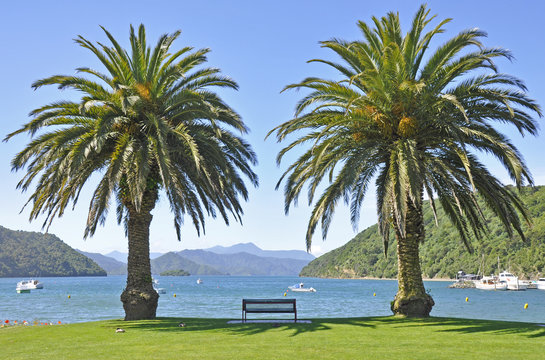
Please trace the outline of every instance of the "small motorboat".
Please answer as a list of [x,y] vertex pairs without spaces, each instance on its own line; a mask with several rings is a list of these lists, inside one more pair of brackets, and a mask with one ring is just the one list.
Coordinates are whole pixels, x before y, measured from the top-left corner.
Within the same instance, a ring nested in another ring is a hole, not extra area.
[[159,294],[166,294],[166,290],[163,288],[158,288],[154,287],[154,290]]
[[288,288],[289,291],[298,292],[317,292],[315,291],[317,290],[312,287],[308,288],[304,287],[304,283],[301,282],[301,283],[290,286]]
[[537,289],[537,281],[535,280],[520,280],[522,284],[526,285],[527,289],[529,290],[533,289]]
[[525,282],[519,281],[518,277],[517,277],[512,274],[508,272],[504,271],[499,274],[499,281],[503,281],[507,283],[507,289],[510,290],[514,290],[518,291],[521,290],[525,290],[527,289],[527,285]]
[[160,288],[156,286],[157,284],[158,286],[159,282],[157,279],[153,279],[153,287],[155,291],[159,294],[166,294],[166,290],[164,288]]
[[507,290],[508,285],[507,282],[502,281],[498,281],[495,277],[483,277],[483,278],[479,280],[475,280],[474,282],[477,289],[486,290]]
[[202,284],[203,282],[199,277],[196,281],[197,284]]
[[37,289],[43,289],[43,284],[37,280],[32,279],[30,280],[24,280],[17,283],[16,289],[17,293],[29,293],[31,289],[32,290]]
[[545,290],[545,278],[539,278],[537,281],[537,282],[536,286],[538,290]]

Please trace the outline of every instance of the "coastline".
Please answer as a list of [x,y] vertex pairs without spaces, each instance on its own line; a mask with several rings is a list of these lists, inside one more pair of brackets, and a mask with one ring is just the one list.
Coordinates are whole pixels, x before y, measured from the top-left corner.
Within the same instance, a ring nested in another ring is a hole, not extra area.
[[[392,280],[397,281],[397,278],[389,278],[367,277],[319,277],[317,278],[328,279],[335,279],[342,280],[346,279],[363,280]],[[436,282],[449,282],[456,281],[456,279],[444,278],[424,278],[421,280],[425,281]],[[305,276],[303,277],[300,278],[310,278],[312,277]]]

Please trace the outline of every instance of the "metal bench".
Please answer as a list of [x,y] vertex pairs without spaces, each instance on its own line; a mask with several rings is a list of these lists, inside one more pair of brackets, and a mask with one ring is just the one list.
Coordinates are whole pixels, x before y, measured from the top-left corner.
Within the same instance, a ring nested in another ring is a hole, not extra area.
[[245,322],[247,317],[247,313],[293,313],[295,323],[297,320],[296,299],[242,299],[242,322]]

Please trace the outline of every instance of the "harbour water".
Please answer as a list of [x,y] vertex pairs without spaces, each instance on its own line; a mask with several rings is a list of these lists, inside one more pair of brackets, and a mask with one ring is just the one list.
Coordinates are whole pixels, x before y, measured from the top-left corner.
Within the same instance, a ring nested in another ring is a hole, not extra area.
[[[362,280],[285,277],[237,276],[202,276],[203,284],[196,284],[197,276],[177,277],[157,277],[160,287],[165,289],[166,293],[160,295],[157,317],[199,317],[239,319],[241,315],[241,298],[279,298],[284,296],[297,299],[298,318],[359,317],[391,315],[390,304],[397,290],[397,280]],[[41,290],[32,290],[30,294],[17,294],[15,290],[16,283],[22,279],[0,278],[0,321],[8,320],[71,323],[121,318],[125,315],[119,298],[126,282],[126,276],[97,277],[39,278],[45,288]],[[474,289],[448,289],[452,282],[438,281],[428,281],[424,284],[436,303],[432,311],[431,316],[515,321],[524,322],[545,323],[545,291],[535,290],[519,291],[486,291]],[[297,293],[286,291],[288,286],[301,282],[318,290],[314,293]],[[271,315],[256,315],[255,317],[268,317]],[[273,315],[276,319],[284,315]]]

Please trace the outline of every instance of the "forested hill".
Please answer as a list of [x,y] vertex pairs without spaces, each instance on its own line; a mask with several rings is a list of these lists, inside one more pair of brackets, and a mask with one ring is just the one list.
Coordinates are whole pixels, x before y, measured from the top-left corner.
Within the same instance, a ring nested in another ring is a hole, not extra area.
[[54,235],[35,232],[15,231],[0,226],[0,277],[39,277],[62,276],[106,276],[106,272],[93,261],[70,247]]
[[[524,188],[521,196],[529,210],[533,222],[532,227],[524,226],[527,243],[522,242],[518,235],[510,239],[499,220],[483,205],[484,214],[488,221],[488,236],[479,242],[473,239],[474,254],[470,254],[462,243],[455,228],[451,225],[443,212],[439,209],[438,218],[439,227],[435,225],[432,212],[429,206],[425,204],[424,218],[426,237],[420,248],[421,262],[423,276],[427,278],[454,278],[459,269],[469,273],[477,273],[481,267],[484,274],[498,273],[498,256],[502,270],[509,269],[518,276],[534,278],[545,274],[545,185],[532,188]],[[314,260],[301,270],[300,276],[311,277],[356,278],[364,277],[395,278],[397,274],[396,243],[391,240],[387,258],[384,258],[382,241],[376,224],[359,233],[354,239],[344,245]]]

